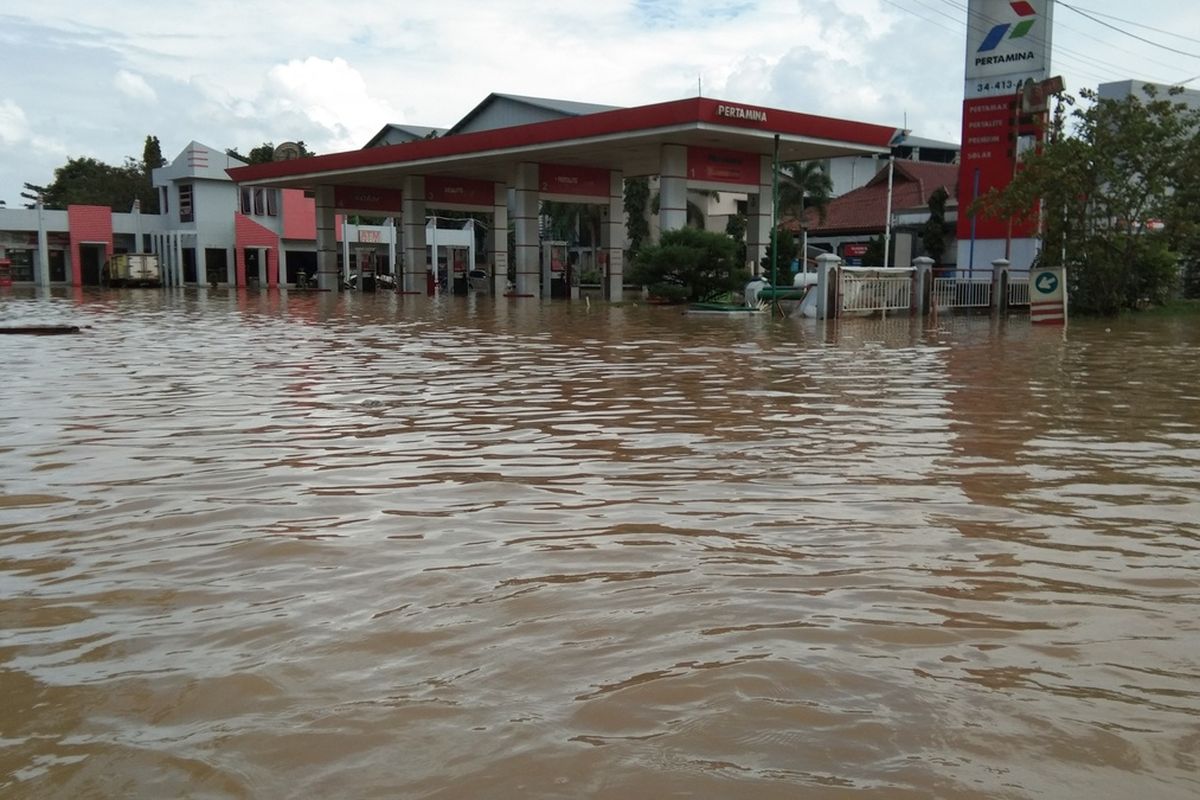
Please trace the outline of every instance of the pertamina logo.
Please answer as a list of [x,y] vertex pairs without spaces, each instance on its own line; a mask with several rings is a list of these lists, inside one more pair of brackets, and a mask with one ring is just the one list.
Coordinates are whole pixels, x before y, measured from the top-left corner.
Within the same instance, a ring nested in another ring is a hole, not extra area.
[[[1002,41],[1023,38],[1028,34],[1035,24],[1036,10],[1025,0],[1017,0],[1009,4],[1020,19],[1016,24],[1008,23],[998,24],[992,28],[982,42],[978,49],[980,53],[991,51],[997,48]],[[990,63],[985,60],[980,63]]]

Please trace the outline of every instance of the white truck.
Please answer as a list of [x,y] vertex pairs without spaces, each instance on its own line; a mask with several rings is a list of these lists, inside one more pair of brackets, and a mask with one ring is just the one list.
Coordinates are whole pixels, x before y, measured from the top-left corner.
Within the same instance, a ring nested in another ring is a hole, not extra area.
[[105,266],[102,277],[102,284],[113,287],[157,287],[162,285],[161,271],[157,255],[152,253],[127,253],[115,255]]

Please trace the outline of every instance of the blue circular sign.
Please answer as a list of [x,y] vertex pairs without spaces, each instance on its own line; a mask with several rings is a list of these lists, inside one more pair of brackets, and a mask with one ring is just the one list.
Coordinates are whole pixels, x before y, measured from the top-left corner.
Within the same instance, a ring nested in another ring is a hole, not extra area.
[[1059,284],[1059,280],[1056,274],[1052,272],[1046,271],[1038,274],[1034,284],[1036,289],[1043,294],[1053,294],[1057,289]]

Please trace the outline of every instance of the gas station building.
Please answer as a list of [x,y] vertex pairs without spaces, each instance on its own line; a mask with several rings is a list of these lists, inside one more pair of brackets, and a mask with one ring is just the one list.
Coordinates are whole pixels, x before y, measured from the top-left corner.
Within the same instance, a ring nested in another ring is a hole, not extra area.
[[[493,94],[442,135],[307,158],[228,168],[228,175],[244,190],[301,191],[313,200],[318,288],[336,290],[339,285],[337,222],[339,213],[400,218],[401,256],[397,290],[424,295],[427,282],[427,217],[442,210],[481,212],[491,216],[487,261],[492,293],[549,297],[553,266],[541,257],[538,222],[540,200],[599,205],[602,220],[600,261],[605,297],[618,298],[622,290],[625,241],[624,179],[658,176],[660,230],[673,230],[687,225],[687,191],[699,189],[744,194],[747,198],[747,260],[756,265],[765,253],[773,224],[772,183],[774,162],[809,161],[852,155],[886,155],[898,132],[894,128],[700,97],[629,108],[616,108]],[[515,236],[512,288],[508,285],[510,225]],[[375,140],[388,141],[386,127]]]

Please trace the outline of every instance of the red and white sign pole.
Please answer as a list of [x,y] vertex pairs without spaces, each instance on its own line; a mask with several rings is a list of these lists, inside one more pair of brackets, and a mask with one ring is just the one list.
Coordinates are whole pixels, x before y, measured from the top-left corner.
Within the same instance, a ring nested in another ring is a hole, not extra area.
[[1035,324],[1043,324],[1066,325],[1067,318],[1066,267],[1034,270],[1030,276],[1030,321]]

